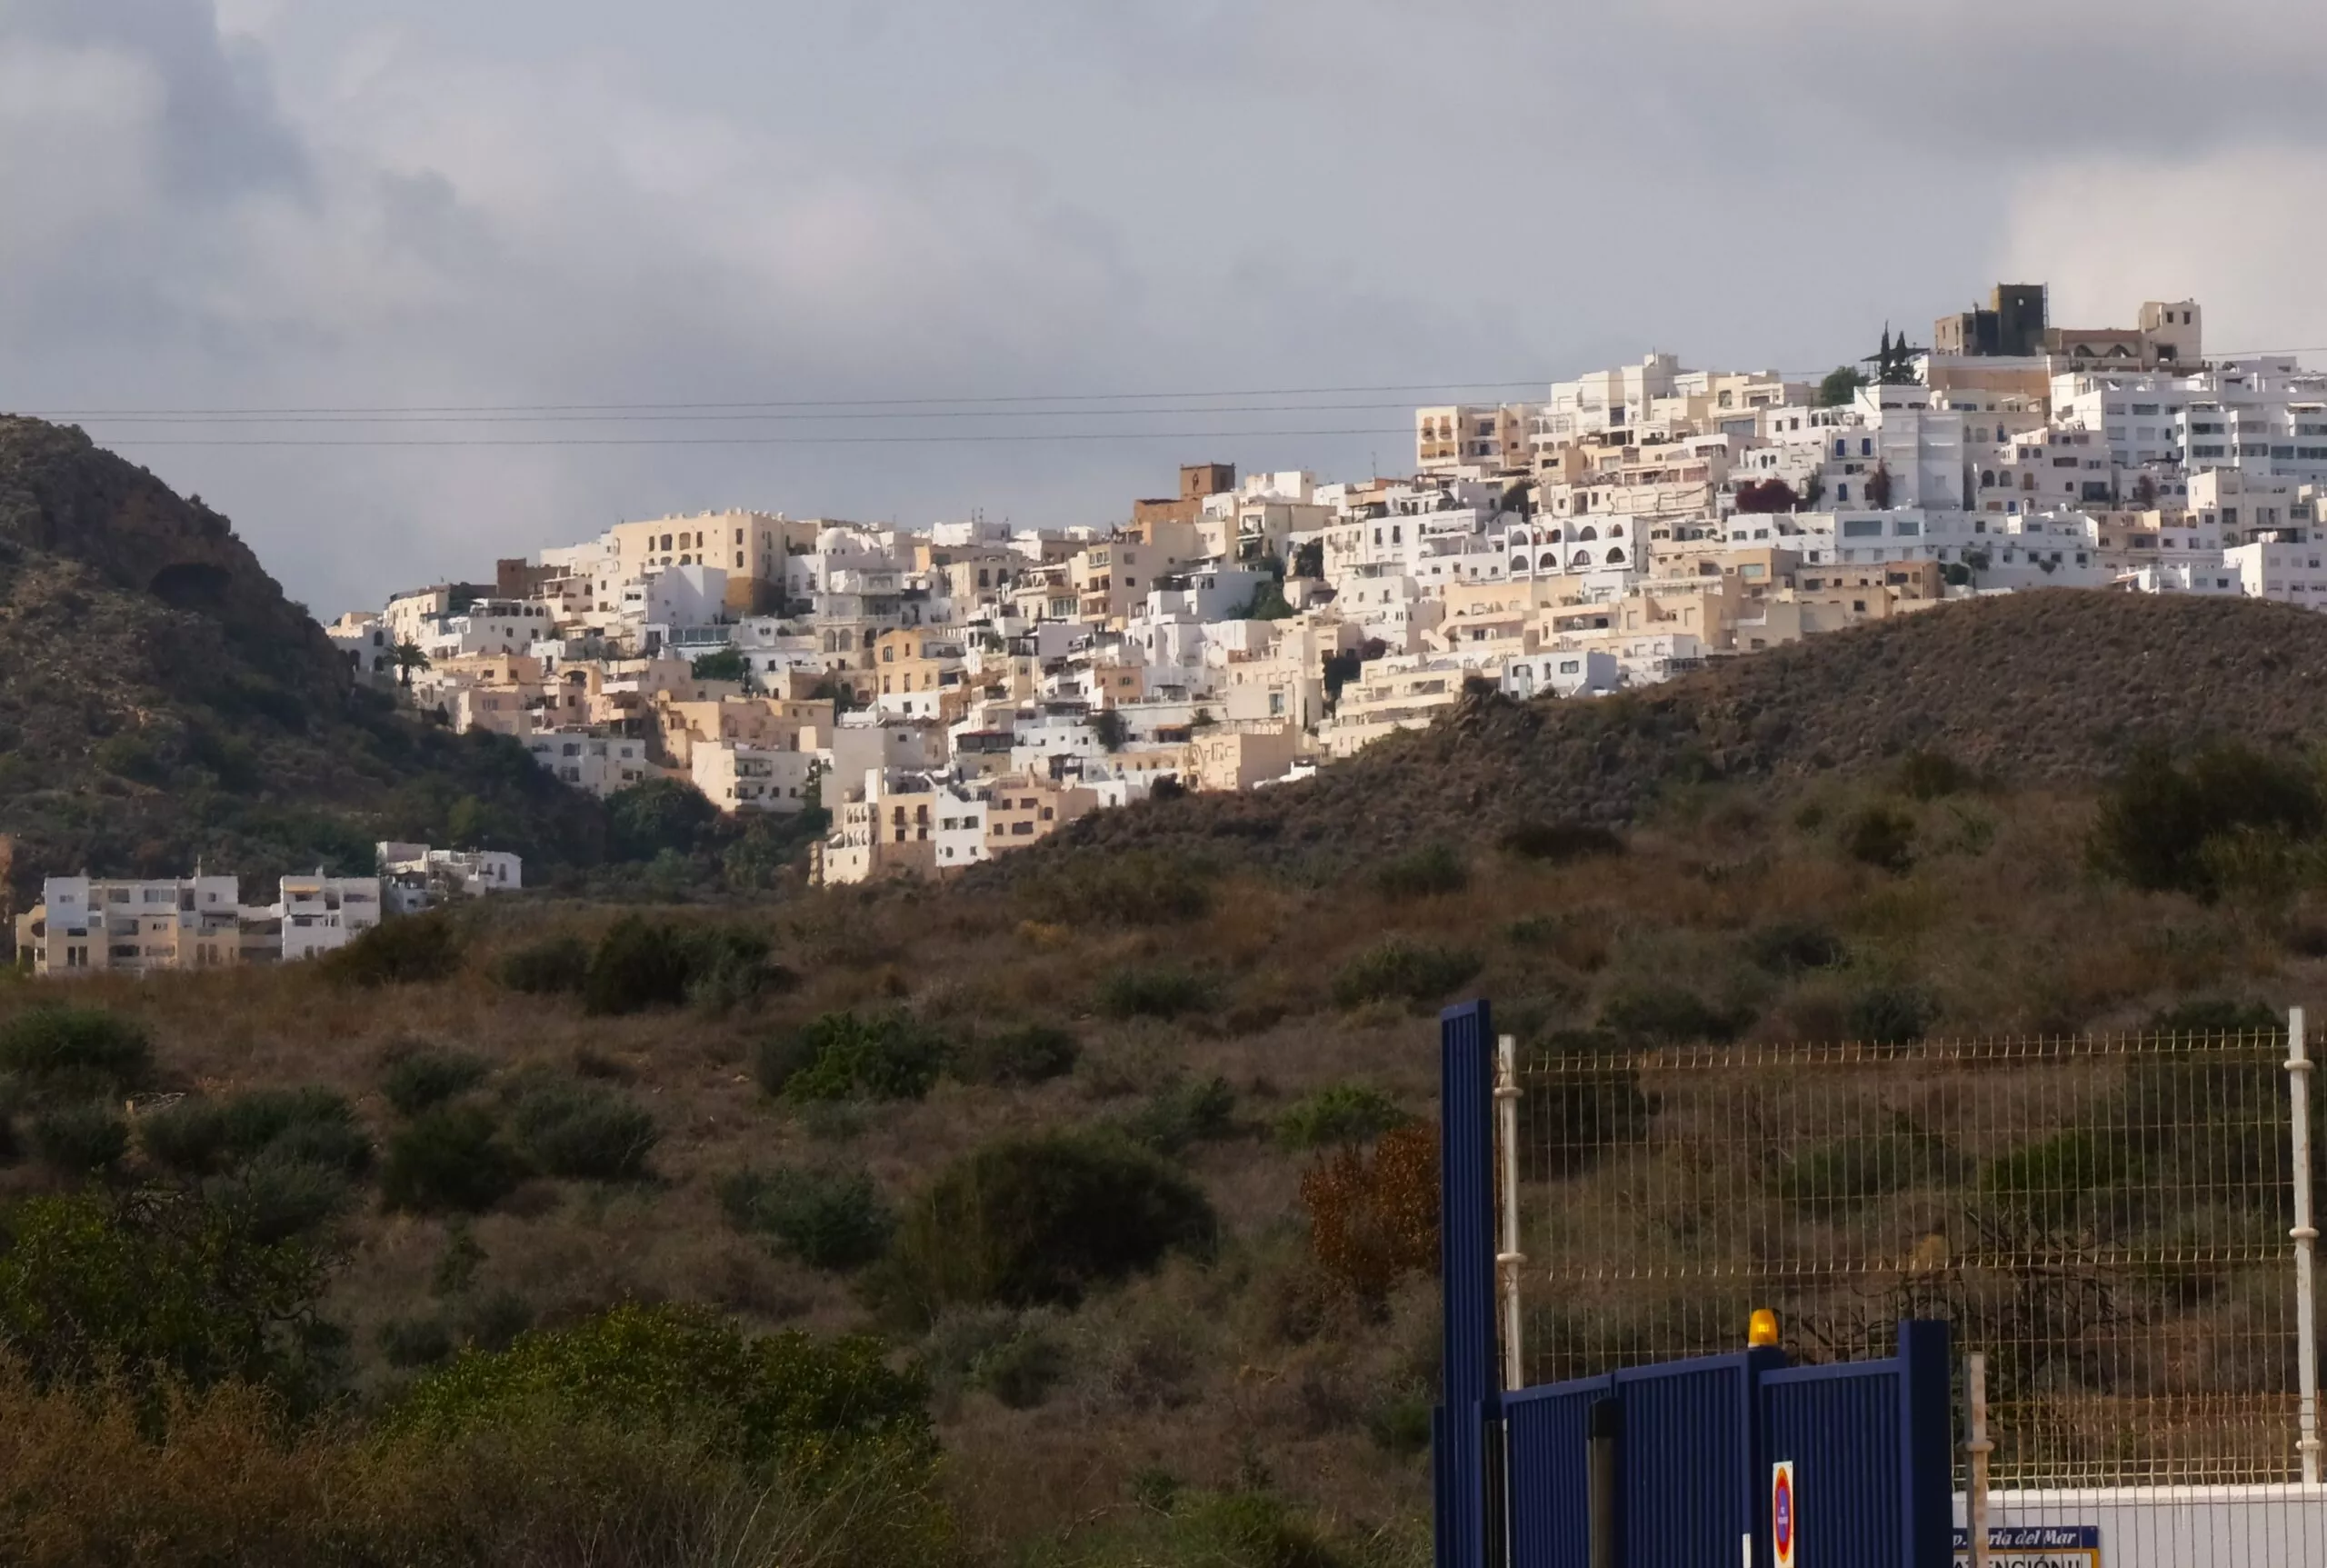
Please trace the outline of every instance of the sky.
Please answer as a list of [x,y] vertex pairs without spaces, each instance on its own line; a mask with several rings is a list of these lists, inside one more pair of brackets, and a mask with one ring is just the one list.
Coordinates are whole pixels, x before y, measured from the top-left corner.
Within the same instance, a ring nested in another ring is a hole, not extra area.
[[2142,298],[2200,298],[2212,349],[2327,346],[2327,7],[2315,0],[1886,2],[1499,0],[0,0],[0,410],[56,414],[227,514],[288,590],[325,617],[420,582],[490,576],[493,559],[591,536],[614,520],[730,505],[916,524],[979,514],[1031,526],[1111,523],[1199,459],[1345,477],[1409,465],[1414,403],[1506,396],[1659,349],[1694,365],[1813,371],[1869,353],[1886,322],[1916,334],[2003,278],[2050,283],[2055,321],[2127,325]]

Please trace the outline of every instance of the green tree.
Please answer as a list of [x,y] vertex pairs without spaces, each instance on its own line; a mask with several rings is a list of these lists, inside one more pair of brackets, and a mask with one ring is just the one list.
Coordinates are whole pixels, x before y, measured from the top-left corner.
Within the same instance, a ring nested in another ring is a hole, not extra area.
[[750,674],[749,665],[742,651],[731,646],[696,656],[692,660],[691,672],[697,680],[748,682]]
[[0,1343],[40,1381],[72,1380],[118,1370],[137,1376],[162,1373],[200,1386],[231,1377],[271,1383],[295,1395],[321,1392],[332,1337],[316,1315],[328,1261],[314,1245],[298,1240],[262,1241],[235,1212],[188,1194],[146,1190],[115,1196],[87,1194],[28,1198],[10,1214],[0,1264]]
[[618,859],[648,862],[665,850],[689,854],[714,834],[720,819],[717,808],[694,785],[676,779],[651,778],[609,794],[606,804],[611,844]]
[[1869,376],[1854,365],[1839,365],[1824,376],[1819,385],[1818,405],[1823,407],[1846,406],[1853,401],[1858,389],[1869,384]]
[[399,684],[407,690],[411,687],[414,669],[429,669],[433,664],[426,653],[413,640],[407,637],[397,644],[392,651],[392,660],[399,674]]

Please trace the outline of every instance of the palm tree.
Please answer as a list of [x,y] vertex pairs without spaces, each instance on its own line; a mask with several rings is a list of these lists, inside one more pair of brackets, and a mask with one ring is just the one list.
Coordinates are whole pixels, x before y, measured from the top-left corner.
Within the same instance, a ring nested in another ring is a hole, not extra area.
[[399,672],[400,684],[408,690],[412,684],[412,673],[415,668],[424,669],[431,667],[432,661],[417,643],[407,637],[396,644],[393,651],[393,660]]

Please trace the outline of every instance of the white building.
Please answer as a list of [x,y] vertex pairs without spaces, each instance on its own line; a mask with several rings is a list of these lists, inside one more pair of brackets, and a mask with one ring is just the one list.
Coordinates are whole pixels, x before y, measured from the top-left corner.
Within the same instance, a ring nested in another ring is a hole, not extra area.
[[603,796],[644,781],[655,772],[645,756],[645,744],[642,740],[569,730],[554,730],[529,736],[523,742],[536,762],[573,786]]
[[340,948],[379,924],[383,915],[383,884],[381,877],[330,877],[319,872],[312,875],[281,877],[277,900],[266,913],[280,924],[281,957],[288,963],[308,959]]

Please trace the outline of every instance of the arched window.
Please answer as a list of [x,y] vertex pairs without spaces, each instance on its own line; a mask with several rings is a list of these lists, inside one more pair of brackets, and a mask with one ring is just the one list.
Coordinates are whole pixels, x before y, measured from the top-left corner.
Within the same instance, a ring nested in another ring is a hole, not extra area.
[[1621,547],[1611,547],[1606,554],[1605,564],[1621,564],[1624,563],[1624,554]]
[[1563,530],[1557,527],[1553,527],[1546,532],[1543,537],[1543,543],[1556,544],[1563,541]]
[[1623,537],[1624,528],[1621,523],[1613,523],[1609,528],[1608,536],[1613,539]]
[[1994,472],[1982,470],[1980,482],[1982,487],[1992,487],[1995,483]]
[[1511,558],[1510,568],[1515,574],[1523,574],[1529,570],[1529,558],[1523,554],[1517,554]]
[[1573,555],[1571,562],[1572,566],[1580,569],[1588,568],[1591,564],[1589,553],[1579,549]]
[[1555,554],[1547,551],[1541,558],[1541,569],[1546,571],[1555,571],[1559,569],[1557,557]]
[[1591,541],[1598,539],[1598,534],[1596,528],[1588,524],[1578,530],[1574,536],[1578,542]]

